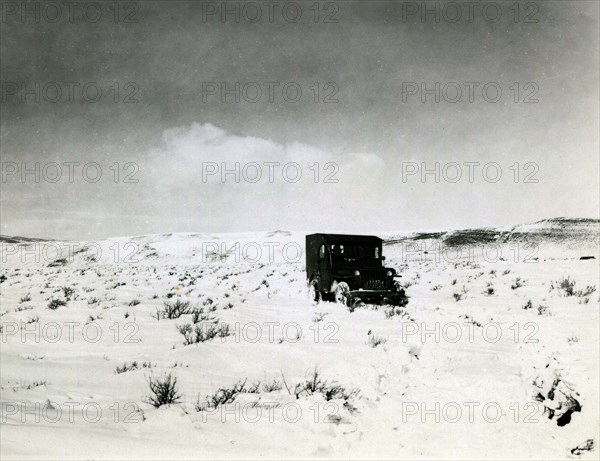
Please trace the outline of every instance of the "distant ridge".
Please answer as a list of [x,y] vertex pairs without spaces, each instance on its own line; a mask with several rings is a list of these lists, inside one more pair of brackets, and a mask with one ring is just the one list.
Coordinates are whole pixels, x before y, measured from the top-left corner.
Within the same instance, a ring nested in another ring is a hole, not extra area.
[[385,244],[390,245],[398,243],[405,243],[423,241],[438,241],[448,247],[456,247],[468,245],[480,245],[497,244],[514,242],[539,245],[548,244],[566,245],[570,247],[579,246],[596,246],[600,244],[600,219],[588,218],[570,218],[558,217],[537,221],[530,224],[525,224],[508,227],[488,227],[447,231],[443,232],[418,232],[386,239]]
[[52,239],[47,239],[33,238],[17,236],[8,236],[0,235],[0,243],[9,243],[13,244],[24,243],[37,242],[48,241],[52,241]]
[[[486,227],[443,231],[388,233],[384,240],[384,245],[422,241],[437,241],[449,247],[468,245],[520,242],[525,243],[549,243],[575,245],[583,244],[588,245],[600,245],[600,219],[590,218],[574,218],[556,217],[541,220],[531,223],[512,226]],[[196,233],[166,233],[162,234],[140,235],[133,237],[118,237],[103,239],[107,241],[119,238],[127,238],[135,240],[156,240],[172,238],[193,238],[218,240],[228,235],[234,235],[239,233],[200,234]],[[48,241],[61,241],[56,239],[48,239],[0,235],[0,243],[15,244],[23,244]],[[282,230],[276,230],[266,233],[267,237],[292,237],[294,232]]]

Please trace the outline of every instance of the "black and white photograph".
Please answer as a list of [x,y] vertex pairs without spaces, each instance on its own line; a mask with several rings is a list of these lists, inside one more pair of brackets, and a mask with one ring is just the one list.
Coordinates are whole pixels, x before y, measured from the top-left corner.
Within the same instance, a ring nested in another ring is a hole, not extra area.
[[0,0],[0,460],[598,460],[600,453],[600,9],[599,0]]

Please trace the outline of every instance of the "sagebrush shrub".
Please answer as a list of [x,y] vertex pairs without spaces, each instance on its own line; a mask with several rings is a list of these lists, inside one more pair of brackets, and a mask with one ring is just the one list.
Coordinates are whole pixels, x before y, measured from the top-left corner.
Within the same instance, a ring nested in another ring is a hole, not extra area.
[[575,290],[576,280],[571,280],[568,276],[562,278],[555,282],[551,282],[551,289],[558,289],[563,291],[565,296],[570,297],[568,296],[586,297],[590,295],[596,291],[596,287],[588,285],[585,289]]
[[21,297],[19,302],[22,303],[31,301],[32,298],[31,298],[30,294],[28,294],[23,297]]
[[115,370],[115,374],[119,374],[124,373],[130,371],[137,370],[138,368],[138,363],[137,361],[133,361],[130,365],[126,362],[124,362],[122,366],[116,366]]
[[201,317],[203,313],[203,309],[201,307],[200,309],[196,308],[197,309],[192,310],[192,321],[194,324],[198,323],[202,320]]
[[563,278],[558,281],[558,288],[564,291],[565,295],[568,296],[573,296],[574,294],[574,288],[576,283],[575,280],[571,280],[568,276],[565,278]]
[[247,379],[242,381],[239,381],[229,388],[225,387],[219,388],[213,395],[207,395],[205,401],[202,402],[198,399],[195,405],[196,412],[205,411],[209,409],[214,409],[221,405],[225,405],[234,401],[236,396],[241,393],[259,393],[260,382],[255,383],[248,388],[246,386]]
[[517,277],[511,286],[511,290],[512,288],[513,290],[521,287],[524,285],[524,281],[519,277]]
[[282,389],[282,384],[278,381],[274,379],[271,383],[265,383],[263,386],[265,392],[272,392],[277,391]]
[[182,396],[177,389],[177,378],[170,373],[169,373],[162,377],[163,378],[150,376],[147,380],[150,389],[151,395],[147,396],[146,402],[157,408],[166,405],[177,403]]
[[371,334],[369,334],[369,345],[374,348],[378,346],[378,345],[382,345],[386,343],[387,339],[383,337],[378,336]]
[[596,287],[594,286],[589,286],[589,285],[584,289],[582,289],[575,291],[575,295],[579,297],[587,297],[596,291]]
[[297,399],[302,395],[311,395],[315,393],[321,393],[325,399],[327,401],[335,399],[342,399],[347,401],[358,394],[360,392],[356,389],[349,391],[342,386],[337,384],[329,384],[327,381],[320,378],[318,370],[317,371],[316,367],[311,377],[303,382],[296,384],[294,391]]
[[176,319],[184,315],[191,313],[190,302],[177,299],[175,302],[164,302],[162,310],[157,309],[156,314],[156,318],[158,319],[162,318],[171,320]]
[[63,294],[66,299],[69,300],[70,298],[74,293],[74,289],[70,287],[65,287],[62,287]]
[[49,301],[48,307],[49,309],[54,310],[61,306],[65,306],[67,304],[66,301],[59,299],[53,299]]
[[184,344],[188,345],[196,343],[205,342],[215,338],[216,336],[223,338],[230,336],[230,328],[228,324],[216,322],[218,323],[207,325],[195,325],[195,328],[190,324],[186,324],[177,326],[177,329],[182,336],[184,336]]

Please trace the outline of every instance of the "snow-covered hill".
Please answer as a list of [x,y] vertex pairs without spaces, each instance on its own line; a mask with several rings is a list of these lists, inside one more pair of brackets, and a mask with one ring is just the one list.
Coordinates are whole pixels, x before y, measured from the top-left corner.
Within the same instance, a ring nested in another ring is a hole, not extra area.
[[464,249],[466,255],[468,247],[473,251],[478,250],[481,257],[493,258],[495,249],[504,249],[505,256],[509,253],[514,254],[517,249],[523,253],[522,257],[527,258],[527,250],[531,253],[530,257],[539,250],[543,250],[547,257],[553,253],[563,256],[567,253],[572,256],[579,254],[583,256],[592,255],[598,256],[598,250],[600,242],[600,221],[596,219],[578,219],[555,218],[513,227],[483,228],[429,232],[417,232],[401,235],[386,235],[387,245],[399,247],[408,253],[418,250],[426,251],[430,250],[447,251]]
[[[551,219],[517,227],[384,235],[386,263],[400,272],[411,301],[405,308],[364,305],[352,311],[333,303],[314,304],[307,300],[304,267],[304,233],[283,231],[231,234],[167,234],[108,239],[98,242],[27,241],[3,237],[0,294],[2,334],[1,355],[2,459],[36,459],[154,459],[168,455],[172,459],[247,458],[275,459],[292,454],[299,458],[596,459],[599,427],[599,373],[598,220]],[[156,407],[148,403],[150,381],[169,375],[177,379],[178,403]]]

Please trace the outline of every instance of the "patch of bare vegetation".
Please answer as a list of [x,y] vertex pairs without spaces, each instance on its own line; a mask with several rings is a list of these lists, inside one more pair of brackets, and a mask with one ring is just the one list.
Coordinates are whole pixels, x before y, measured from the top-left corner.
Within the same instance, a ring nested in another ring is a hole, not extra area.
[[167,301],[163,303],[163,309],[156,309],[155,317],[157,320],[164,319],[168,319],[170,320],[177,319],[183,315],[190,314],[192,311],[189,301],[182,301],[178,299],[173,302],[169,302]]
[[214,339],[216,337],[224,338],[230,336],[230,328],[228,324],[220,323],[217,320],[217,323],[203,324],[195,325],[194,327],[190,324],[186,324],[177,326],[177,329],[184,338],[184,344],[187,345],[204,342]]
[[168,373],[161,377],[155,377],[151,376],[147,378],[147,380],[151,393],[146,398],[146,403],[148,403],[156,408],[158,408],[164,405],[169,405],[179,403],[182,396],[179,392],[177,386],[177,378],[170,373]]
[[574,296],[582,298],[588,297],[596,291],[596,287],[589,285],[585,287],[587,288],[577,290],[575,289],[576,281],[571,279],[567,276],[560,279],[560,280],[551,282],[551,290],[559,290],[564,296],[569,297]]

